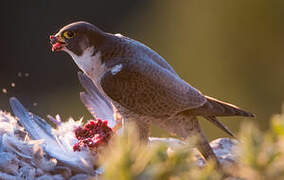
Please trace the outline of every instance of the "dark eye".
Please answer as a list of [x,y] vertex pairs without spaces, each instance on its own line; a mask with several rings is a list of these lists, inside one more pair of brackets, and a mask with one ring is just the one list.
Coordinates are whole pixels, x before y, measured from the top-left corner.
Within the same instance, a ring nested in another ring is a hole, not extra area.
[[63,34],[64,37],[68,39],[73,38],[75,35],[76,34],[72,31],[65,31]]

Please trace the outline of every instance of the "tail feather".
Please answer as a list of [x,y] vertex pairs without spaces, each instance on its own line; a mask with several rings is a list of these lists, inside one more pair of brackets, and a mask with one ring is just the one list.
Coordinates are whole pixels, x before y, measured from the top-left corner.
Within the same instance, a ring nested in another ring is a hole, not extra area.
[[251,113],[243,110],[238,107],[231,104],[220,101],[211,97],[205,96],[207,98],[207,102],[202,106],[194,109],[187,110],[182,113],[184,113],[190,116],[201,116],[205,118],[222,130],[233,137],[235,137],[233,133],[220,121],[215,117],[218,116],[239,116],[250,117],[254,117],[254,114]]
[[206,109],[209,114],[211,113],[214,116],[239,116],[250,117],[254,117],[255,115],[249,112],[245,111],[234,105],[224,102],[218,100],[211,97],[206,96],[207,100],[207,103],[204,105],[205,111]]
[[191,115],[198,116],[238,116],[251,117],[255,117],[255,115],[249,112],[245,111],[234,105],[220,101],[211,97],[205,96],[207,99],[207,101],[203,106],[193,109],[188,110],[185,112]]
[[215,125],[222,130],[228,134],[233,137],[234,137],[236,136],[232,133],[233,132],[229,130],[229,128],[220,121],[214,116],[205,116],[205,118]]

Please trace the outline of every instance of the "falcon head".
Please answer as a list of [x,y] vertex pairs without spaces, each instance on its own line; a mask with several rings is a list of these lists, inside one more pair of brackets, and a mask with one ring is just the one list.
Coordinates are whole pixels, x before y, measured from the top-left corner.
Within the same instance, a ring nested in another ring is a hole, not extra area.
[[58,34],[52,35],[50,37],[50,42],[52,46],[52,51],[66,51],[66,52],[75,54],[77,56],[81,56],[86,49],[93,46],[94,46],[95,50],[97,45],[98,47],[102,41],[104,37],[104,32],[98,28],[91,24],[87,22],[79,21],[81,22],[75,22],[68,25],[59,30]]

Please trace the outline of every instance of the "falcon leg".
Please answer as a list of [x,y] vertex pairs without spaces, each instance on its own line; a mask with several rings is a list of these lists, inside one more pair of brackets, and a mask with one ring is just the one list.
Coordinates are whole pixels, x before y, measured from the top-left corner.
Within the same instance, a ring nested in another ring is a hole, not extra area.
[[[188,127],[192,129],[187,129],[189,132],[188,137],[192,136],[190,135],[195,135],[197,138],[197,147],[198,149],[201,153],[203,157],[207,160],[212,160],[219,166],[220,163],[219,162],[216,156],[207,139],[203,131],[197,118],[195,117],[190,117],[190,121],[193,123]],[[185,126],[186,128],[186,123]]]
[[126,119],[128,120],[123,119],[122,122],[123,127],[125,127],[129,125],[129,123],[133,123],[132,122],[135,124],[136,128],[138,131],[139,138],[142,142],[146,142],[147,144],[150,134],[150,123],[143,122],[135,120],[136,121],[132,120]]
[[136,122],[137,127],[138,129],[139,135],[139,139],[142,141],[147,143],[150,135],[150,124],[148,123],[140,122]]
[[210,145],[202,129],[201,130],[201,126],[200,128],[199,126],[198,137],[197,147],[203,156],[206,160],[213,160],[217,165],[218,167],[219,165],[219,161]]
[[114,127],[112,128],[114,132],[118,131],[122,126],[123,124],[123,120],[122,116],[113,104],[112,105],[113,109],[114,113],[113,112],[113,117],[116,123]]
[[[206,160],[213,160],[219,167],[219,162],[208,141],[204,133],[201,128],[198,119],[194,116],[190,116],[183,115],[179,116],[176,116],[174,120],[175,121],[170,121],[171,124],[167,124],[167,129],[178,136],[184,139],[185,139],[189,138],[193,136],[197,136],[197,147],[203,156]],[[172,123],[174,122],[175,124]]]

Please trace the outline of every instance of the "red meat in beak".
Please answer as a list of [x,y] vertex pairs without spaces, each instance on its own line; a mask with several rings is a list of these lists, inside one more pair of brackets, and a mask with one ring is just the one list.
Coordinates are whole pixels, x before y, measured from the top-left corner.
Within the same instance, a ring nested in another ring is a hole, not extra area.
[[52,46],[52,51],[61,51],[66,45],[67,44],[63,41],[59,39],[62,39],[57,37],[58,36],[51,35],[50,38],[50,42]]

